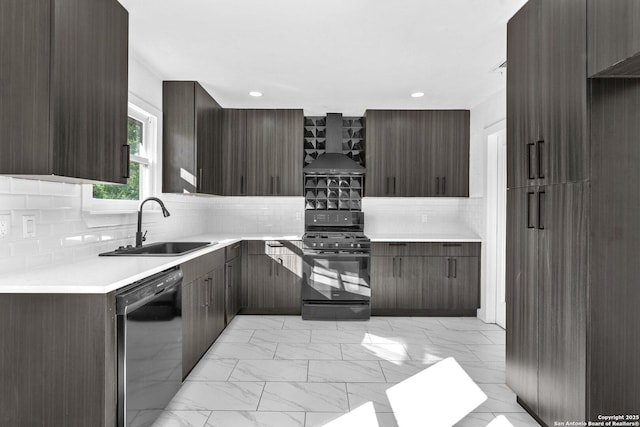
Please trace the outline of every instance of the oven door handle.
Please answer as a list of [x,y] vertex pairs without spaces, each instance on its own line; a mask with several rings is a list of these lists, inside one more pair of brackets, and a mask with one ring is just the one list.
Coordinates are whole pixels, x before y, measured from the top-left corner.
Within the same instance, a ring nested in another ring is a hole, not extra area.
[[302,255],[317,258],[369,258],[371,253],[324,253],[308,252],[304,251]]

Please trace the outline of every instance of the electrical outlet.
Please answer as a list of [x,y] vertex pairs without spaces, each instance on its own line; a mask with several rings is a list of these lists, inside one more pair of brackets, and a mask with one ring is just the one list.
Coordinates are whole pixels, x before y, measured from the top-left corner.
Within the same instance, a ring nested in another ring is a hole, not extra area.
[[296,212],[296,220],[298,221],[302,220],[302,213],[300,212]]
[[35,215],[22,215],[23,231],[23,238],[30,238],[36,236],[36,226]]
[[11,223],[11,216],[8,214],[4,214],[0,215],[0,238],[4,238],[4,237],[9,235],[10,231]]

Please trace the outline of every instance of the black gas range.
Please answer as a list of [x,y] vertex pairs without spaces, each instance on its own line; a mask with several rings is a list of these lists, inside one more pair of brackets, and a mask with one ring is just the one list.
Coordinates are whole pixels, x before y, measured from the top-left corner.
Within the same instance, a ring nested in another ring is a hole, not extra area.
[[310,320],[363,320],[370,318],[370,241],[364,234],[364,213],[359,211],[329,211],[307,210],[305,220],[305,234],[303,238],[303,261],[302,318]]

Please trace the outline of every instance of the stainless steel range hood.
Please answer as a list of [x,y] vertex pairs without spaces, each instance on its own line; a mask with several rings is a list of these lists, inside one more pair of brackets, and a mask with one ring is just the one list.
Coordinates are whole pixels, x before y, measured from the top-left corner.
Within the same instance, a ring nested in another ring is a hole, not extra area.
[[342,153],[342,114],[336,113],[328,113],[326,119],[326,151],[310,164],[303,168],[305,174],[337,175],[344,174],[365,174],[365,168]]

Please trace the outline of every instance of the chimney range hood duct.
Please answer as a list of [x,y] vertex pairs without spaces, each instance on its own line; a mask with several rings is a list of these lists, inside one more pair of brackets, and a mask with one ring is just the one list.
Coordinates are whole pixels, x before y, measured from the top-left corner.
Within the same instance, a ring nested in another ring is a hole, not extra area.
[[321,155],[310,164],[303,168],[303,173],[308,174],[333,175],[361,174],[365,174],[365,168],[342,153],[342,114],[334,113],[328,113],[326,117],[326,148],[325,153]]

